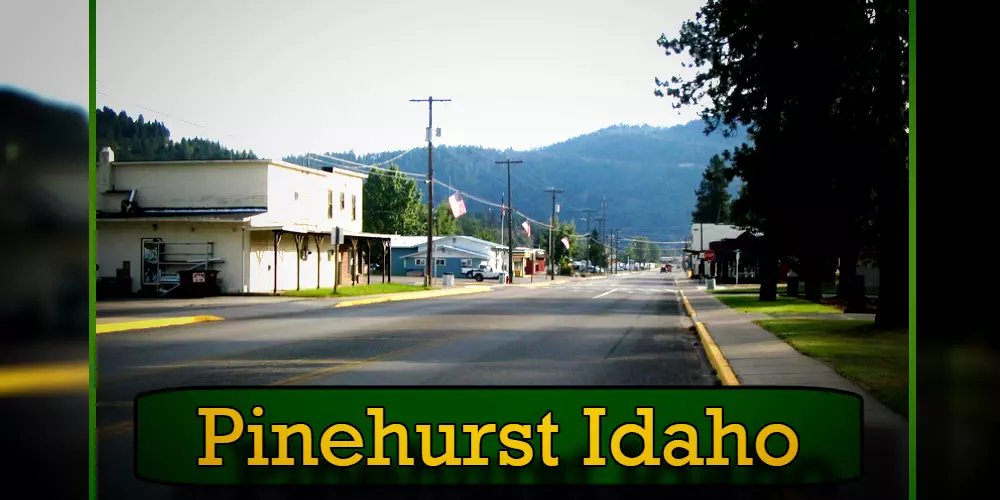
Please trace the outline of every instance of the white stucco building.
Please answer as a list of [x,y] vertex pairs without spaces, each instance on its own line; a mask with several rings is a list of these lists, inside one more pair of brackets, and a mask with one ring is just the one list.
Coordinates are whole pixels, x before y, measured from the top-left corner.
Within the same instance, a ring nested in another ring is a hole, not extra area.
[[331,243],[331,231],[338,226],[344,229],[345,243],[339,247],[341,265],[340,284],[348,284],[363,271],[369,245],[388,244],[388,236],[362,234],[362,190],[365,174],[335,168],[313,169],[277,160],[114,162],[113,152],[105,147],[97,166],[97,257],[99,277],[120,275],[131,278],[131,291],[163,295],[176,286],[180,272],[216,270],[224,293],[269,293],[284,290],[333,286],[336,267],[335,251]]

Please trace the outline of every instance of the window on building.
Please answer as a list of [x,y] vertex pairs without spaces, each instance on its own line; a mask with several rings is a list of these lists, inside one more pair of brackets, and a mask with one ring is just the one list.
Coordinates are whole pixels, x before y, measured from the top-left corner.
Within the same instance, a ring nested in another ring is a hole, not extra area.
[[340,196],[340,209],[342,212],[345,208],[345,193],[341,191]]
[[298,192],[294,192],[294,200],[299,200],[299,194]]
[[352,195],[351,205],[352,209],[351,221],[352,220],[353,221],[357,220],[357,210],[356,195]]
[[327,203],[328,201],[328,206],[327,213],[328,219],[332,219],[334,211],[334,198],[332,190],[328,190],[328,197]]
[[435,265],[438,266],[445,266],[446,264],[446,263],[445,259],[436,259]]
[[472,263],[472,260],[470,259],[462,259],[460,265],[463,267],[471,267]]
[[414,259],[414,264],[417,266],[424,266],[426,262],[426,260],[421,258],[416,258],[418,259]]

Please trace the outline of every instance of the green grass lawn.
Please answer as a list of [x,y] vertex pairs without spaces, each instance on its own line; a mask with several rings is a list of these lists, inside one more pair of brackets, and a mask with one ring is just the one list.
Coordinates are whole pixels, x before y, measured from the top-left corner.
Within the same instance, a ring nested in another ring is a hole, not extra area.
[[843,312],[835,308],[802,299],[778,296],[775,301],[767,302],[760,301],[756,295],[739,293],[734,294],[718,293],[714,296],[727,306],[745,313],[776,314],[831,314]]
[[431,288],[418,285],[413,285],[394,283],[379,283],[377,284],[350,286],[339,286],[335,294],[332,288],[306,289],[295,291],[289,291],[283,292],[280,294],[284,296],[301,297],[351,297],[416,291],[427,290]]
[[899,414],[908,416],[908,334],[906,330],[878,330],[871,321],[806,319],[774,319],[754,322],[776,335],[804,354],[827,363],[843,376],[864,387],[889,408]]

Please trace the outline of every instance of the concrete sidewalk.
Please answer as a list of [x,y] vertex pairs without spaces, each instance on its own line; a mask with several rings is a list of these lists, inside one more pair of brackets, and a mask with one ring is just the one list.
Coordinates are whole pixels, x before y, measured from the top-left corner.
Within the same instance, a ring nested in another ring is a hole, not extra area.
[[860,480],[840,485],[825,485],[809,492],[809,498],[894,499],[907,499],[908,483],[908,420],[891,411],[866,391],[840,375],[828,365],[802,354],[770,332],[754,324],[755,320],[770,319],[771,315],[742,313],[726,306],[709,293],[699,289],[694,280],[678,279],[677,285],[696,312],[697,319],[705,325],[742,385],[784,385],[822,387],[850,391],[864,398],[864,438],[863,475]]

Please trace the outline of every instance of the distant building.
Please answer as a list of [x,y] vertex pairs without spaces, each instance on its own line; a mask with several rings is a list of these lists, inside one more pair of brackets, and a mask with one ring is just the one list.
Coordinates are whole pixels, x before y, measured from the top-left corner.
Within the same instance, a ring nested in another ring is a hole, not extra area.
[[[463,268],[471,268],[486,264],[498,270],[505,268],[507,260],[507,247],[499,244],[470,236],[456,235],[454,236],[437,236],[433,238],[434,277],[441,277],[445,273],[452,273],[459,277]],[[392,274],[398,276],[423,276],[426,271],[427,247],[427,236],[398,236],[391,239],[392,255]]]
[[[387,247],[390,236],[362,233],[362,190],[365,174],[333,168],[317,170],[275,160],[114,162],[114,153],[106,147],[97,166],[97,250],[98,274],[124,293],[145,292],[150,295],[168,295],[192,272],[196,281],[217,272],[222,293],[274,293],[279,291],[333,286],[336,272],[335,254],[340,253],[339,285],[350,284],[368,269],[372,247],[380,251],[384,241]],[[331,232],[336,225],[344,229],[344,245],[331,245]]]
[[691,230],[688,236],[685,250],[686,258],[686,267],[691,270],[694,276],[710,275],[711,268],[704,259],[704,252],[710,249],[713,242],[720,242],[727,239],[736,239],[746,231],[731,225],[692,223]]

